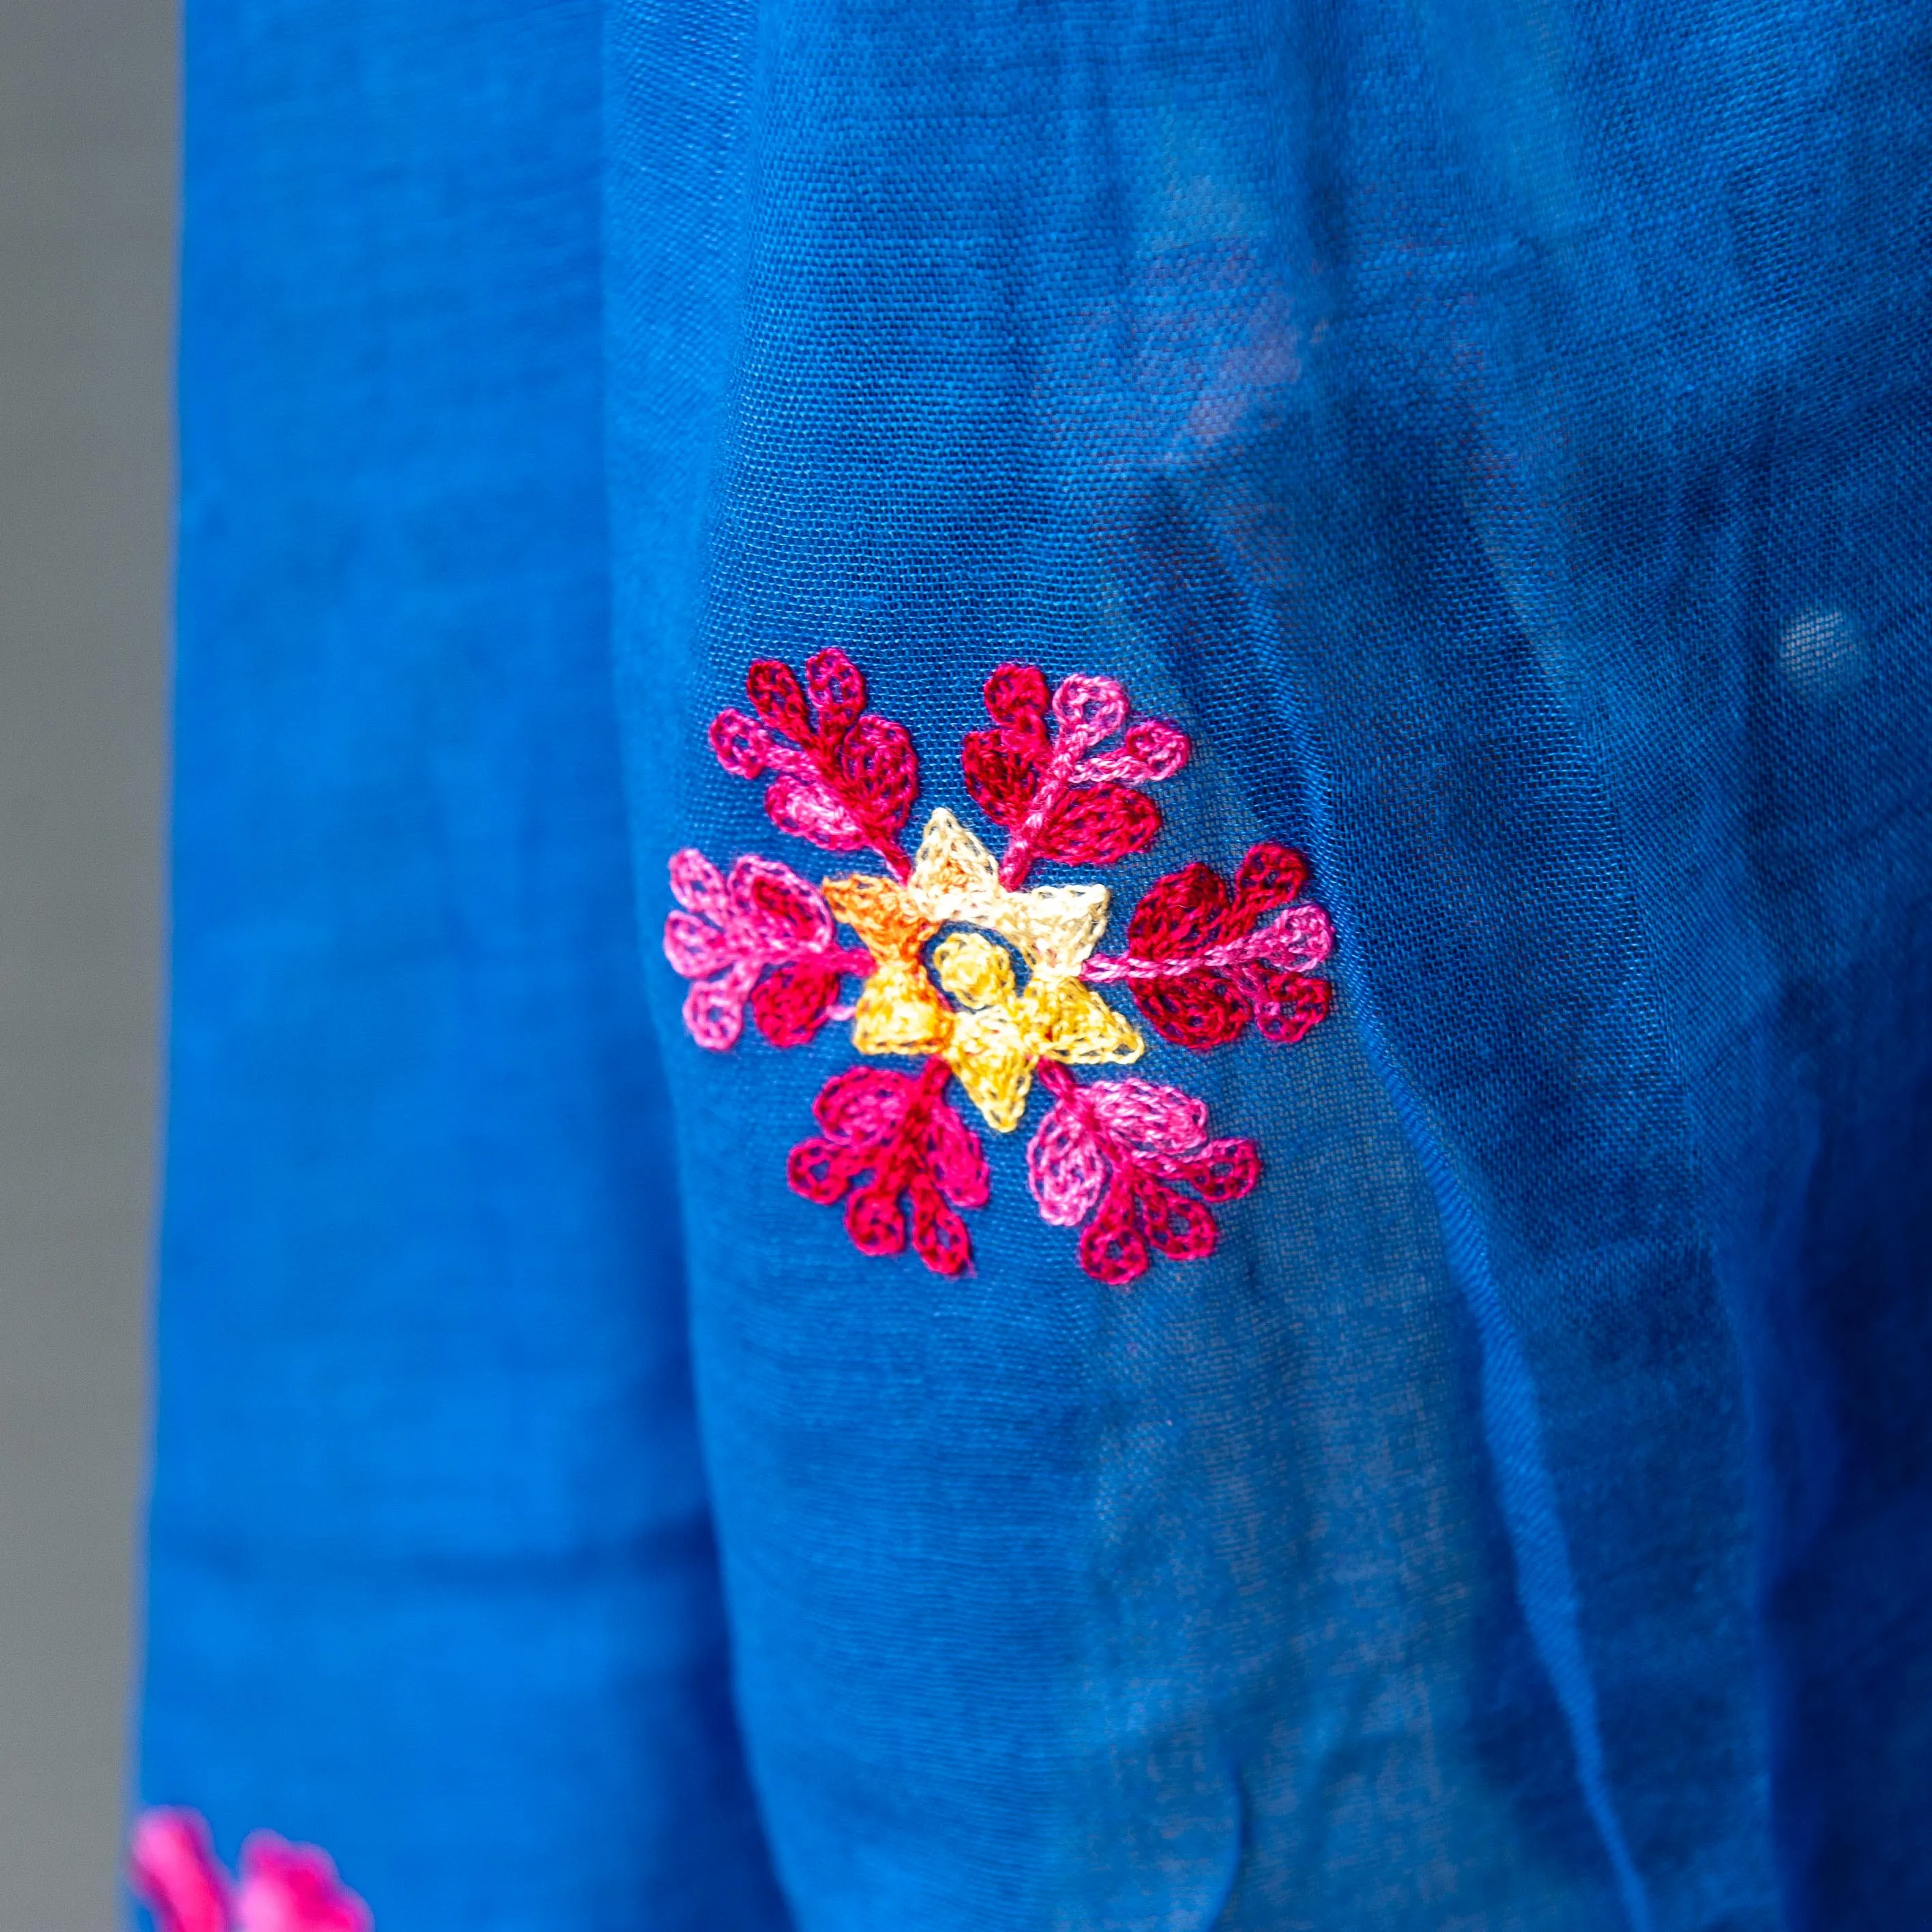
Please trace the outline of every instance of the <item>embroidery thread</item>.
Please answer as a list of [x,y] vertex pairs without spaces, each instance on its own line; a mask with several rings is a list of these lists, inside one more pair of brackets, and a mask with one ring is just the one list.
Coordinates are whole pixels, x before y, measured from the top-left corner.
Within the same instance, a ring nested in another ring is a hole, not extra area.
[[291,1845],[270,1833],[256,1832],[244,1844],[238,1881],[232,1882],[215,1857],[207,1824],[197,1813],[184,1810],[158,1809],[146,1811],[136,1822],[130,1841],[129,1876],[133,1888],[153,1915],[158,1932],[373,1932],[373,1918],[364,1902],[341,1885],[328,1856],[312,1846]]
[[[1198,1052],[1232,1042],[1250,1024],[1272,1042],[1298,1041],[1328,1014],[1330,986],[1312,972],[1332,951],[1332,926],[1321,907],[1300,898],[1308,871],[1300,854],[1270,842],[1252,848],[1229,883],[1200,862],[1155,880],[1130,920],[1124,954],[1100,954],[1111,900],[1105,884],[1028,885],[1035,866],[1103,866],[1150,848],[1163,824],[1150,787],[1175,776],[1191,755],[1186,734],[1166,720],[1135,716],[1125,687],[1107,676],[1072,675],[1052,690],[1037,665],[1001,664],[984,686],[989,728],[966,734],[962,760],[967,792],[1008,838],[1000,859],[948,808],[932,810],[910,858],[900,840],[919,793],[919,763],[906,728],[868,711],[864,676],[837,649],[814,653],[799,675],[776,659],[751,664],[746,687],[754,716],[728,708],[712,722],[708,741],[728,772],[769,782],[764,801],[773,825],[828,852],[873,851],[887,871],[837,874],[815,886],[778,862],[745,854],[725,874],[693,848],[673,856],[665,954],[690,986],[682,1014],[699,1046],[723,1051],[740,1039],[746,1011],[773,1046],[803,1046],[830,1019],[848,1019],[860,1054],[918,1060],[912,1074],[862,1065],[832,1076],[813,1104],[821,1132],[791,1150],[789,1184],[806,1200],[844,1206],[848,1233],[863,1253],[914,1252],[941,1275],[969,1268],[972,1245],[961,1212],[986,1206],[991,1192],[983,1146],[946,1096],[955,1080],[992,1131],[1016,1131],[1037,1083],[1050,1102],[1027,1151],[1029,1186],[1046,1222],[1082,1230],[1079,1259],[1096,1279],[1123,1287],[1145,1274],[1153,1252],[1186,1260],[1211,1254],[1220,1234],[1210,1206],[1252,1192],[1262,1164],[1251,1140],[1209,1137],[1204,1101],[1137,1076],[1082,1082],[1071,1070],[1136,1064],[1147,1038],[1099,989],[1119,985],[1160,1038]],[[839,999],[848,977],[860,982],[850,1005]]]

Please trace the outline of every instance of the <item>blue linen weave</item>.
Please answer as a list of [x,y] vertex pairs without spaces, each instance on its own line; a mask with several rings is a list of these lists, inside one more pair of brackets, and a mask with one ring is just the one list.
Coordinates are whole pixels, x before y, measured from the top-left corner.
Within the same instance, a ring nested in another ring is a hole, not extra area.
[[[326,1845],[385,1932],[1750,1932],[1932,1924],[1932,16],[1922,7],[1702,0],[189,0],[171,1072],[140,1795],[204,1810],[225,1853],[255,1826]],[[1195,741],[1159,847],[1113,869],[1117,907],[1189,856],[1228,872],[1260,838],[1301,848],[1336,928],[1335,1012],[1301,1045],[1148,1056],[1262,1148],[1266,1171],[1211,1258],[1102,1287],[1027,1198],[1023,1136],[987,1136],[994,1186],[964,1277],[860,1256],[784,1168],[844,1046],[701,1052],[660,948],[670,852],[770,850],[818,876],[704,743],[752,659],[838,645],[915,736],[932,800],[962,807],[956,750],[1003,660],[1114,676]]]

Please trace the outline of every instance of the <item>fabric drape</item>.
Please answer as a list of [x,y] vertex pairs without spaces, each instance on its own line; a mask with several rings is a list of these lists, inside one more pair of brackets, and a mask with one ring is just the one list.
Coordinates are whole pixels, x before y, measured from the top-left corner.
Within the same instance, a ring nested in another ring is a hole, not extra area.
[[[1932,24],[1922,8],[1707,0],[1309,0],[1309,4],[191,0],[188,14],[171,1069],[141,1794],[206,1812],[224,1850],[257,1826],[325,1845],[386,1932],[936,1932],[1911,1928],[1932,1913],[1919,1798],[1932,1776]],[[963,1274],[865,1253],[787,1174],[826,1082],[858,1061],[842,1021],[794,1051],[694,1040],[663,941],[673,854],[770,854],[814,881],[853,864],[788,836],[706,738],[756,663],[833,648],[916,748],[921,796],[992,835],[960,762],[1000,664],[1116,680],[1192,747],[1160,790],[1160,841],[1108,868],[1113,938],[1159,877],[1283,844],[1333,924],[1332,1011],[1292,1048],[1250,1028],[1210,1054],[1150,1034],[1143,1064],[1260,1150],[1256,1190],[1218,1208],[1215,1252],[1109,1286],[1035,1208],[1022,1130],[977,1128],[991,1173]]]

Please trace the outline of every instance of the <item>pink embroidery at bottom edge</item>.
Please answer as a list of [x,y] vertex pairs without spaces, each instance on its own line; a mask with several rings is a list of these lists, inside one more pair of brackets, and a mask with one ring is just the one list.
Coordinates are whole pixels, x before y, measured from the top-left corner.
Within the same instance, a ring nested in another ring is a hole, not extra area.
[[271,1833],[256,1832],[243,1846],[238,1882],[232,1882],[216,1858],[207,1823],[195,1811],[168,1808],[146,1810],[137,1820],[130,1838],[129,1876],[134,1890],[154,1915],[158,1932],[373,1932],[373,1918],[364,1902],[340,1884],[332,1859],[315,1846],[290,1844]]

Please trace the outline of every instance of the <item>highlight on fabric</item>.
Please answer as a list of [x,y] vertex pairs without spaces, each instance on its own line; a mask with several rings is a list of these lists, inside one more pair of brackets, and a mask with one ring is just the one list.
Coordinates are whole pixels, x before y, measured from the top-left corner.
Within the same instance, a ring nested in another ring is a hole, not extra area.
[[[1210,1206],[1252,1192],[1262,1166],[1251,1141],[1209,1138],[1204,1102],[1138,1077],[1080,1082],[1070,1070],[1135,1064],[1148,1050],[1144,1035],[1098,990],[1120,985],[1160,1038],[1198,1052],[1230,1043],[1248,1026],[1284,1045],[1302,1039],[1330,1010],[1330,985],[1313,974],[1334,945],[1326,913],[1300,898],[1308,868],[1300,854],[1270,842],[1252,848],[1229,883],[1200,862],[1156,880],[1130,919],[1124,954],[1100,953],[1111,911],[1109,889],[1097,882],[1028,886],[1036,864],[1098,868],[1150,848],[1163,827],[1150,786],[1180,773],[1192,749],[1186,734],[1166,720],[1134,716],[1125,687],[1104,676],[1069,676],[1052,690],[1038,666],[1001,664],[984,686],[989,728],[967,734],[962,750],[966,792],[1007,838],[1000,858],[951,809],[934,808],[910,858],[901,840],[920,790],[917,757],[906,728],[867,711],[863,675],[836,648],[808,659],[803,680],[776,660],[751,664],[746,683],[752,713],[721,711],[708,734],[718,760],[733,776],[769,780],[764,806],[776,827],[830,852],[872,851],[886,868],[808,881],[779,862],[747,854],[724,872],[694,848],[673,855],[665,956],[690,985],[682,1014],[692,1040],[714,1051],[737,1042],[746,1010],[772,1046],[807,1045],[828,1019],[848,1019],[859,1054],[920,1062],[911,1075],[862,1065],[832,1076],[814,1103],[821,1133],[792,1150],[788,1179],[805,1199],[844,1207],[849,1236],[867,1255],[913,1250],[935,1272],[955,1276],[970,1266],[971,1242],[960,1211],[986,1206],[991,1190],[982,1144],[946,1096],[954,1081],[992,1131],[1017,1131],[1037,1082],[1050,1100],[1028,1151],[1030,1190],[1048,1224],[1082,1228],[1078,1258],[1095,1279],[1123,1286],[1144,1274],[1154,1252],[1183,1260],[1210,1255],[1220,1234]],[[849,1006],[839,1000],[847,977],[860,982]]]

